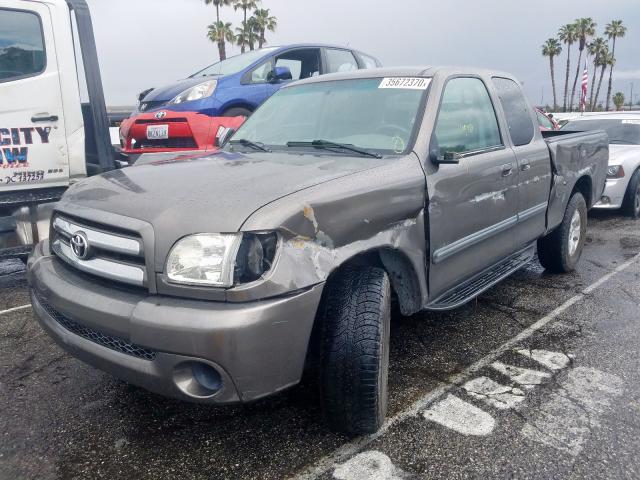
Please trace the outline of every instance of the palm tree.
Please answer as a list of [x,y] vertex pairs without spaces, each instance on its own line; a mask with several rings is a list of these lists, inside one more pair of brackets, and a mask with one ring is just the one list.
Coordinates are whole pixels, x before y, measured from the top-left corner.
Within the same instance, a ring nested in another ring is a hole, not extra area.
[[261,0],[233,0],[233,6],[234,10],[243,10],[244,16],[242,26],[244,30],[244,34],[242,36],[242,43],[238,43],[240,44],[242,53],[246,52],[246,45],[248,44],[249,34],[247,28],[249,25],[247,19],[247,11],[250,10],[256,9],[258,4]]
[[549,57],[552,88],[553,93],[554,111],[558,110],[557,109],[557,103],[555,82],[554,61],[554,57],[560,54],[562,50],[562,46],[558,40],[554,38],[549,38],[542,46],[542,55]]
[[[612,66],[615,61],[614,57],[609,51],[608,46],[605,45],[605,47],[599,56],[599,61],[598,66],[600,66],[601,70],[598,85],[596,91],[594,102],[592,105],[592,111],[595,111],[595,106],[597,105],[597,101],[599,94],[604,75],[607,67]],[[594,81],[595,79],[595,72],[594,70]]]
[[259,36],[258,33],[257,21],[255,17],[251,16],[247,21],[247,39],[250,50],[254,50],[257,37]]
[[217,43],[219,52],[220,59],[221,61],[226,59],[226,42],[234,43],[235,37],[232,28],[232,24],[229,22],[217,21],[217,22],[208,26],[208,38],[213,42]]
[[220,7],[230,5],[232,0],[204,0],[206,5],[212,4],[215,6],[216,10],[216,23],[220,21],[220,17],[219,12]]
[[587,45],[587,49],[588,55],[593,57],[594,70],[593,68],[593,80],[591,84],[591,89],[589,101],[593,111],[593,96],[595,89],[595,77],[597,72],[598,66],[601,66],[600,59],[601,55],[605,52],[605,48],[608,52],[608,47],[606,42],[603,37],[598,37],[591,42]]
[[241,47],[241,53],[246,53],[246,48],[249,43],[249,38],[246,26],[243,21],[243,27],[236,27],[235,40],[237,45]]
[[624,94],[621,92],[617,92],[613,97],[613,101],[616,108],[616,112],[620,110],[624,104],[625,98]]
[[575,22],[575,26],[578,44],[579,44],[579,57],[572,89],[569,106],[572,110],[578,78],[580,74],[582,54],[588,39],[595,34],[596,23],[589,17],[577,19]]
[[571,45],[577,41],[577,37],[575,28],[575,24],[566,24],[559,29],[558,37],[561,41],[567,45],[567,57],[565,77],[565,82],[563,100],[563,111],[567,112],[568,83],[569,85],[570,59],[570,53]]
[[613,40],[612,50],[611,54],[614,60],[610,67],[608,87],[606,103],[606,110],[610,109],[609,108],[612,88],[612,79],[613,63],[615,63],[615,55],[616,39],[624,37],[626,33],[627,28],[623,24],[622,20],[615,20],[606,25],[605,33],[609,39]]
[[265,33],[267,30],[271,32],[275,32],[277,25],[277,21],[276,17],[270,15],[270,9],[257,9],[254,13],[256,32],[258,35],[258,45],[261,49],[267,41],[265,37]]

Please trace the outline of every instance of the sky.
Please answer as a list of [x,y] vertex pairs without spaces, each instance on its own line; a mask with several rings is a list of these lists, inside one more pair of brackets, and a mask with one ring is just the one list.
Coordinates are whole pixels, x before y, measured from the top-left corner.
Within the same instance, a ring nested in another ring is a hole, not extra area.
[[[278,21],[277,31],[266,36],[270,45],[309,42],[329,43],[350,46],[376,56],[386,66],[411,65],[465,65],[508,71],[520,79],[531,102],[538,105],[552,104],[552,97],[548,58],[542,57],[541,46],[547,38],[554,36],[560,26],[582,16],[591,16],[598,25],[597,31],[602,36],[606,23],[613,19],[622,19],[628,28],[626,37],[618,41],[616,49],[617,64],[614,70],[614,92],[623,91],[628,101],[632,82],[635,101],[640,100],[640,0],[396,0],[392,2],[367,0],[262,0],[262,8],[269,8]],[[201,0],[87,0],[91,9],[108,106],[134,105],[139,91],[172,83],[218,60],[217,46],[206,38],[207,26],[215,20],[215,9]],[[559,103],[562,97],[566,64],[566,49],[556,61],[556,80]],[[221,10],[221,19],[240,25],[241,13],[227,7]],[[577,59],[575,45],[572,49],[571,87]],[[228,47],[228,55],[240,52],[238,47]],[[604,79],[602,99],[606,93],[607,72]]]

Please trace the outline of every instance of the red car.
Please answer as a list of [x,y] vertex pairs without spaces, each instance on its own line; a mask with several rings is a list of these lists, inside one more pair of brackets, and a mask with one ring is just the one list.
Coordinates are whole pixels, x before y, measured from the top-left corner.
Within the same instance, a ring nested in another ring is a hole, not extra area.
[[195,112],[180,112],[159,110],[155,112],[139,113],[122,121],[120,128],[120,142],[123,153],[133,158],[144,153],[196,151],[204,151],[216,148],[216,138],[221,128],[239,128],[245,120],[245,116],[227,117],[211,117]]

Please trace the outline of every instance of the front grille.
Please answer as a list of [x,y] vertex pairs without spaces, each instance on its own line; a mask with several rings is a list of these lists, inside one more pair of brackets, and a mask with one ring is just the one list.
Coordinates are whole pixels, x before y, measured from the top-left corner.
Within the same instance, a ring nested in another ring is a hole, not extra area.
[[146,102],[142,102],[140,105],[139,110],[143,112],[157,108],[161,107],[167,103],[166,101],[148,101]]
[[198,147],[196,141],[191,137],[177,137],[173,138],[155,140],[143,139],[133,147],[137,149],[160,148],[171,148],[194,149]]
[[46,313],[65,329],[72,333],[92,342],[107,348],[111,350],[145,360],[151,361],[156,358],[157,352],[155,351],[127,341],[79,324],[59,312],[52,306],[40,295],[36,293],[35,296],[40,306],[44,309]]
[[[147,287],[147,278],[143,242],[140,236],[115,227],[109,227],[82,220],[78,220],[57,213],[52,219],[51,238],[50,242],[53,253],[63,261],[81,272],[105,279],[139,287]],[[78,240],[83,244],[83,248],[76,248]]]

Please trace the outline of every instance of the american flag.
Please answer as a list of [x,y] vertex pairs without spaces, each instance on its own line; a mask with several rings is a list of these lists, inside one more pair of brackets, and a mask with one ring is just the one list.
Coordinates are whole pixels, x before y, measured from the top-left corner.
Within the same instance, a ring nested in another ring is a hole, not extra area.
[[588,80],[589,82],[588,73],[588,69],[586,59],[585,62],[585,66],[582,78],[582,85],[581,83],[582,92],[580,102],[580,110],[584,113],[586,105],[586,99],[588,87]]

